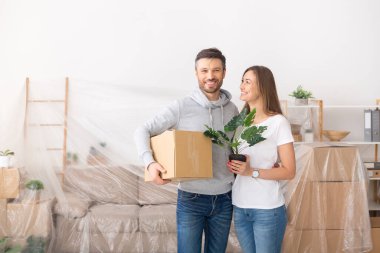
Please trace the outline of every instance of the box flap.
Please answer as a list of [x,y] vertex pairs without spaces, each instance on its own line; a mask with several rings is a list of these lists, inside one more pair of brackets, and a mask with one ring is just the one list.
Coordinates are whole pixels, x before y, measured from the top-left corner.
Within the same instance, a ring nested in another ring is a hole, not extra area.
[[[175,136],[174,138],[175,131],[165,131],[165,132],[157,136],[152,137],[151,140],[151,147],[153,151],[153,155],[154,159],[160,163],[164,168],[170,168],[174,167],[175,163],[174,153],[175,149]],[[167,169],[167,173],[162,177],[165,178],[170,178],[175,176],[174,171]]]

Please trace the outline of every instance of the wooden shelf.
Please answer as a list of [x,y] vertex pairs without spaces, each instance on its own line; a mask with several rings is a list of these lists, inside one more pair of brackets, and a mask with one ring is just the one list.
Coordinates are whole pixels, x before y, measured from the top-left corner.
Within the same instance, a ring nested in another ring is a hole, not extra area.
[[335,141],[337,142],[329,141],[323,141],[319,142],[294,142],[294,144],[308,144],[319,143],[335,145],[339,145],[339,144],[343,146],[348,145],[373,145],[380,144],[380,142],[374,142],[356,141]]
[[318,108],[321,106],[315,105],[298,105],[300,106],[296,105],[288,105],[287,108],[297,109],[298,108]]
[[376,211],[374,210],[379,211],[380,209],[380,204],[376,202],[373,200],[369,199],[368,202],[368,207],[369,211]]
[[379,105],[324,105],[324,108],[327,109],[350,109],[348,108],[356,109],[354,108],[361,109],[375,109],[379,107]]

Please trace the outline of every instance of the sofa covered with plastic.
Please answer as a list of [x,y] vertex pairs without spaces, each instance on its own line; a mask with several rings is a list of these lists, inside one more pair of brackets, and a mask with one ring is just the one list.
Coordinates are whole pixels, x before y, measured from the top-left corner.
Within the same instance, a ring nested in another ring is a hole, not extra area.
[[[64,186],[66,201],[57,203],[54,209],[56,226],[56,234],[57,238],[54,252],[60,253],[79,252],[177,252],[176,225],[176,214],[177,188],[175,183],[163,186],[156,186],[151,183],[147,183],[132,171],[137,170],[144,170],[140,167],[113,167],[89,166],[84,168],[68,168],[65,175]],[[235,234],[231,232],[227,252],[240,252]]]
[[[66,203],[60,201],[54,207],[56,240],[54,252],[92,252],[177,252],[176,231],[176,208],[177,188],[175,183],[162,186],[157,186],[145,182],[138,175],[142,174],[143,168],[135,166],[88,166],[81,168],[68,168],[65,174],[64,187]],[[333,146],[321,144],[296,146],[297,173],[294,179],[286,182],[283,186],[288,212],[288,224],[284,238],[282,252],[316,252],[320,253],[339,252],[368,252],[372,247],[366,189],[367,185],[367,175],[357,148],[346,146]],[[241,252],[232,223],[227,252]]]

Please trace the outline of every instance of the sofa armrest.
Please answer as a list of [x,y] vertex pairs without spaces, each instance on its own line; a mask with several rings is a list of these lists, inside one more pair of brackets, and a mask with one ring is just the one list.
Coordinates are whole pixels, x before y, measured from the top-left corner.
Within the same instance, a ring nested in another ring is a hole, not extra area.
[[74,194],[65,192],[65,198],[57,201],[57,202],[54,207],[54,213],[65,217],[72,218],[80,218],[86,215],[92,202],[91,200],[84,199],[79,197]]

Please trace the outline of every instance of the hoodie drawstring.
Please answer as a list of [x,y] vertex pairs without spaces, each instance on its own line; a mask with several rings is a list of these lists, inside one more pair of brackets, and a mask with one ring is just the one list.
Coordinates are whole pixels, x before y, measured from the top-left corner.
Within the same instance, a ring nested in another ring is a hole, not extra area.
[[213,120],[212,116],[211,107],[207,108],[209,109],[210,125],[212,129],[213,127]]
[[222,126],[224,126],[224,118],[223,105],[221,105],[221,116],[222,122]]

